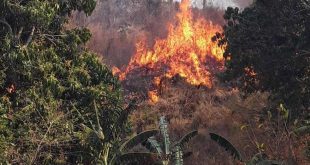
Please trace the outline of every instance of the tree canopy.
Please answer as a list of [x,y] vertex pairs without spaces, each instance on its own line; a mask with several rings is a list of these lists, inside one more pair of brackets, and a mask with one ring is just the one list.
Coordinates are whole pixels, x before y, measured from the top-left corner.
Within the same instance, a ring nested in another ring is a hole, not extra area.
[[227,69],[223,77],[225,81],[234,80],[238,86],[243,88],[247,92],[251,92],[259,90],[271,92],[274,101],[286,104],[288,108],[293,110],[293,115],[301,115],[309,110],[310,102],[310,38],[310,14],[309,1],[305,0],[256,0],[251,6],[241,11],[237,8],[228,8],[224,16],[227,24],[224,28],[224,34],[217,34],[217,38],[220,44],[226,45],[226,50],[225,55]]
[[84,12],[88,15],[92,12],[96,4],[95,0],[14,0],[1,0],[0,5],[0,138],[0,163],[51,164],[80,163],[95,164],[102,160],[106,165],[112,154],[113,149],[117,147],[121,135],[126,133],[128,129],[124,115],[122,96],[119,82],[97,56],[89,52],[84,46],[91,36],[90,32],[86,29],[77,29],[67,30],[65,26],[69,15],[76,10]]

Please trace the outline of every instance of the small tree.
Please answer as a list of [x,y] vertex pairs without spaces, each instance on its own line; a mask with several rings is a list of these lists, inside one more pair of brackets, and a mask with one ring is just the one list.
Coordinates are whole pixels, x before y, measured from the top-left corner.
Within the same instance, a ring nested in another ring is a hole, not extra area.
[[[178,165],[183,165],[183,158],[190,156],[191,152],[183,153],[187,143],[194,137],[199,134],[197,130],[192,131],[184,136],[178,141],[173,144],[171,144],[168,131],[168,124],[165,119],[165,117],[160,117],[159,126],[160,130],[153,130],[140,133],[124,143],[121,148],[119,155],[116,159],[117,164],[132,164],[141,165],[146,163],[167,165],[171,163]],[[126,152],[130,149],[138,144],[142,144],[145,148],[151,151],[147,153],[133,152]],[[163,140],[161,143],[157,141],[155,136],[159,131]]]
[[237,8],[228,7],[226,11],[224,17],[227,23],[224,27],[223,35],[217,33],[217,38],[220,38],[219,43],[226,45],[224,56],[226,60],[226,71],[223,75],[223,80],[233,82],[247,92],[251,92],[259,90],[264,91],[269,91],[275,103],[285,103],[291,111],[289,116],[296,117],[305,116],[309,110],[310,104],[310,52],[309,48],[310,44],[309,35],[310,37],[309,1],[305,0],[257,0],[250,6],[241,11]]

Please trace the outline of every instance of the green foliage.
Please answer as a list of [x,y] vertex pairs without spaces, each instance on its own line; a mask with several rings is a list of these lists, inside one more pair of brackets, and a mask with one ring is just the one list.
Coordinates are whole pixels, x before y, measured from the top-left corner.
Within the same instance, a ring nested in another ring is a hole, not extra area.
[[[134,164],[136,165],[148,163],[149,164],[159,164],[166,165],[172,162],[176,165],[183,165],[183,159],[191,155],[190,151],[182,154],[186,144],[191,139],[197,135],[198,135],[198,131],[196,130],[189,133],[182,137],[178,142],[171,146],[168,131],[168,124],[164,117],[161,117],[159,123],[161,136],[163,140],[161,143],[156,140],[155,135],[160,131],[156,130],[146,131],[139,134],[133,137],[124,143],[121,148],[121,154],[117,156],[116,160],[117,164]],[[151,152],[146,153],[126,152],[127,151],[141,143],[145,148]]]
[[309,110],[310,102],[310,48],[309,50],[310,42],[310,22],[309,18],[310,14],[309,2],[302,0],[268,0],[270,1],[257,0],[249,7],[240,12],[238,8],[233,8],[229,7],[226,11],[224,17],[228,24],[224,26],[224,33],[216,36],[220,44],[227,44],[224,56],[226,60],[226,65],[227,69],[222,78],[226,81],[237,80],[235,84],[242,88],[247,92],[252,92],[257,90],[270,91],[273,99],[279,102],[287,104],[293,116],[301,116]]
[[307,126],[303,126],[294,130],[295,133],[299,135],[301,135],[310,134],[310,126],[309,125]]
[[147,131],[140,133],[137,135],[133,137],[124,143],[121,148],[120,151],[125,151],[130,149],[137,145],[143,143],[141,142],[147,141],[150,137],[154,136],[160,132],[157,130],[150,130],[148,131]]
[[132,107],[124,110],[120,86],[118,81],[107,67],[93,54],[86,50],[83,46],[92,37],[88,29],[81,29],[65,30],[64,25],[73,10],[83,11],[90,15],[95,6],[95,0],[70,0],[66,1],[52,0],[34,0],[20,1],[2,0],[0,4],[0,113],[0,163],[29,164],[94,164],[101,162],[106,164],[118,147],[122,136],[128,132],[127,117]]
[[154,138],[156,137],[151,137],[149,138],[141,144],[145,147],[151,152],[154,152],[160,155],[164,152],[162,151],[161,147],[161,144]]

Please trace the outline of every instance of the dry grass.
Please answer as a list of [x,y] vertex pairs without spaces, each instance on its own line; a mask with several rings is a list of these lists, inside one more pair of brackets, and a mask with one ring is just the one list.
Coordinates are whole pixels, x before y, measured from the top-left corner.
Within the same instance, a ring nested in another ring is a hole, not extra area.
[[225,137],[233,143],[238,148],[245,159],[248,160],[255,154],[262,150],[273,159],[290,161],[290,164],[307,164],[305,157],[301,152],[305,149],[301,145],[305,145],[306,140],[299,140],[289,136],[282,125],[274,126],[271,121],[266,120],[262,121],[264,110],[268,104],[268,93],[255,93],[244,99],[240,96],[240,92],[235,89],[231,89],[217,85],[212,89],[208,89],[201,87],[192,87],[180,81],[175,83],[167,82],[163,85],[164,87],[161,92],[159,103],[152,104],[147,101],[142,102],[136,112],[131,116],[131,120],[134,125],[136,130],[140,131],[157,127],[157,121],[160,115],[165,115],[170,123],[169,128],[171,133],[172,139],[178,139],[187,132],[194,129],[199,129],[199,135],[193,141],[190,148],[195,153],[184,163],[195,165],[211,164],[222,165],[236,164],[232,158],[221,148],[210,139],[208,133],[213,132],[217,133]]

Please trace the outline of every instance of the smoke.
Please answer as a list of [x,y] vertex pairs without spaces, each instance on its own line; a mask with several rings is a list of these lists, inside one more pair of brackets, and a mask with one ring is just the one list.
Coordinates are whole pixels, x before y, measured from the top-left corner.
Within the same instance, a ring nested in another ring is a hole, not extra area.
[[[81,13],[76,13],[72,19],[71,26],[86,27],[90,29],[93,35],[90,42],[87,45],[89,49],[102,56],[105,61],[108,65],[115,66],[120,68],[128,63],[131,57],[135,52],[135,43],[142,39],[146,39],[151,48],[156,38],[164,38],[167,34],[167,28],[168,22],[173,22],[175,19],[175,15],[178,10],[178,3],[168,0],[98,0],[96,8],[92,15],[88,17]],[[195,16],[205,17],[208,20],[221,25],[224,23],[223,17],[224,7],[231,6],[245,6],[252,0],[207,0],[203,10],[202,4],[203,0],[193,0],[193,12]]]
[[248,6],[253,3],[254,0],[234,0],[234,1],[237,5],[237,7],[244,8]]
[[114,66],[115,65],[119,67],[127,63],[132,55],[135,51],[135,43],[141,39],[148,39],[151,45],[155,37],[163,38],[167,34],[167,30],[166,26],[168,22],[172,20],[175,14],[176,9],[176,5],[164,5],[157,0],[134,0],[130,1],[126,0],[102,0],[98,1],[96,9],[90,17],[85,17],[85,15],[81,13],[77,13],[72,20],[71,24],[74,26],[84,26],[90,29],[93,35],[91,40],[88,45],[91,50],[103,56],[106,63]]
[[[199,8],[202,8],[204,3],[206,3],[204,4],[210,7],[213,7],[222,9],[226,9],[228,7],[235,7],[244,8],[250,5],[253,1],[254,0],[192,0],[192,5]],[[179,2],[182,0],[174,0]]]

